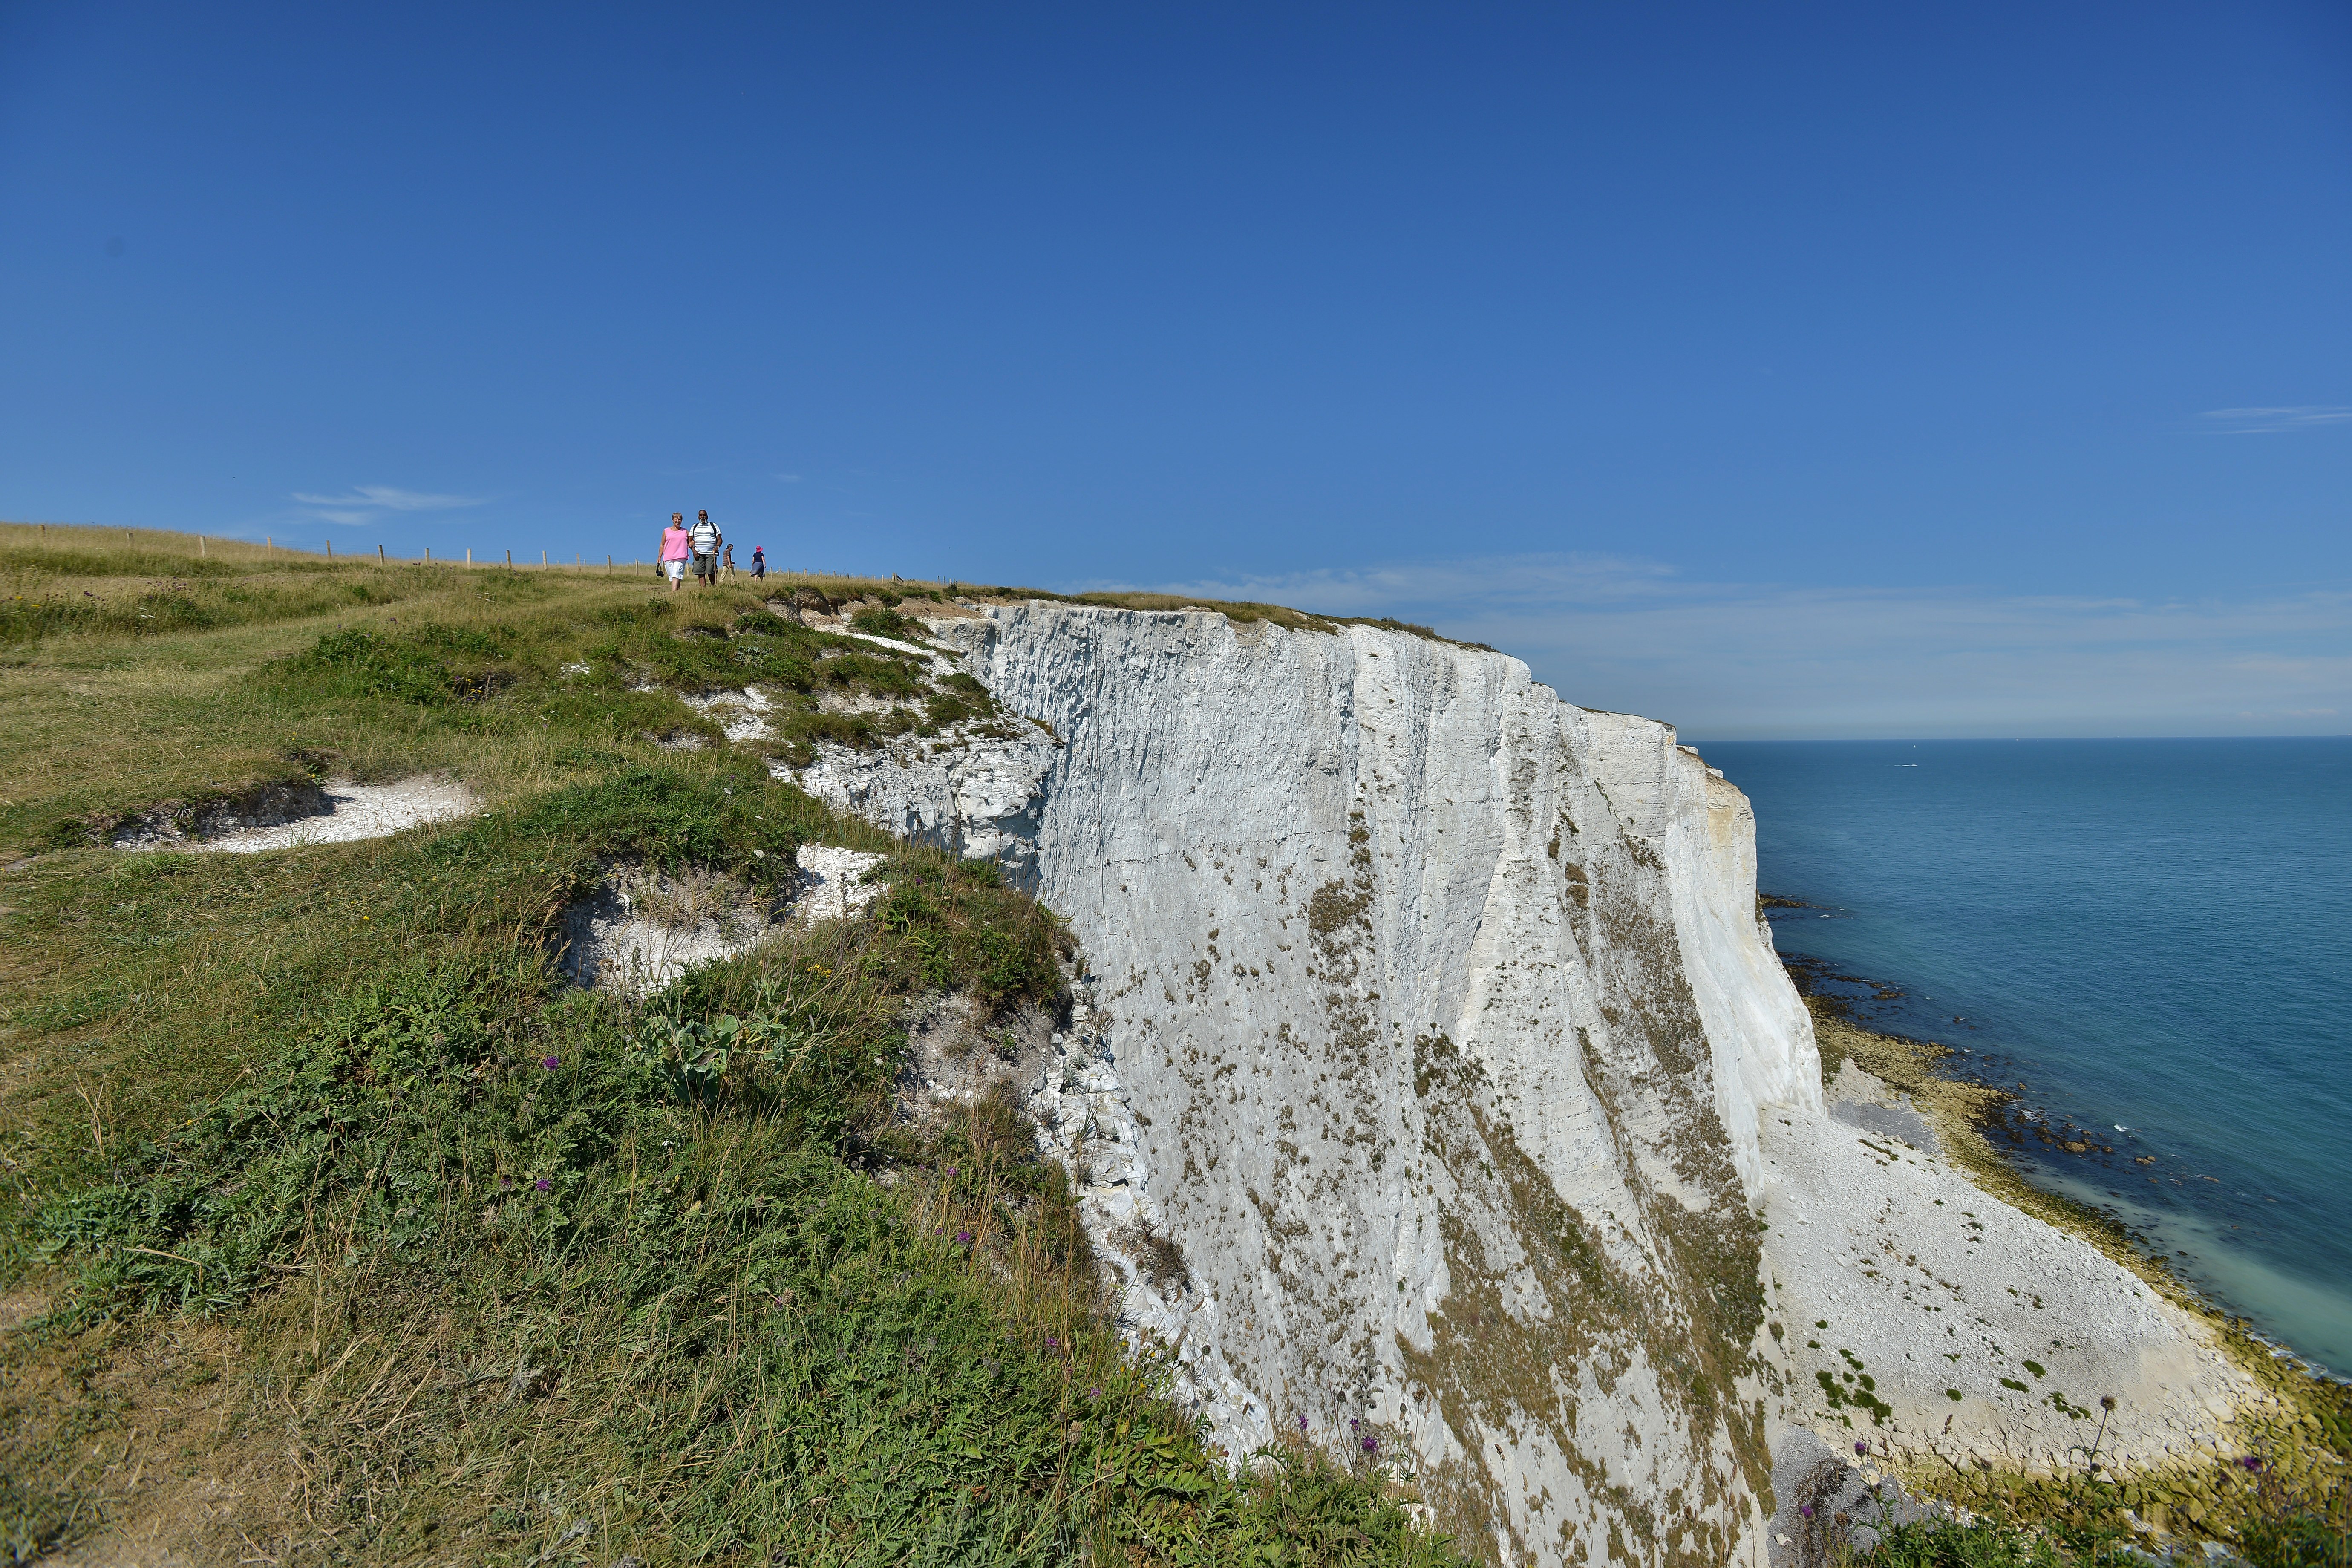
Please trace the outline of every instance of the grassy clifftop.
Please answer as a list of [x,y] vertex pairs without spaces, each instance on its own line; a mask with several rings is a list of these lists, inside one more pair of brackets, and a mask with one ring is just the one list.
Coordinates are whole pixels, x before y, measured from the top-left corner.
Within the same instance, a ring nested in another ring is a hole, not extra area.
[[[0,529],[0,1553],[22,1563],[61,1549],[208,1561],[1313,1563],[1455,1562],[1410,1523],[1387,1477],[1289,1452],[1234,1474],[1118,1348],[1062,1176],[1003,1101],[910,1123],[895,1110],[909,1007],[951,991],[985,1014],[1058,1008],[1071,942],[1049,914],[977,868],[895,843],[770,777],[767,755],[944,723],[1019,721],[911,661],[772,616],[761,602],[794,580],[669,595],[647,576],[339,562],[162,535]],[[859,919],[802,924],[637,1000],[567,987],[557,962],[568,910],[623,864],[774,889],[802,844],[881,853],[890,889]],[[232,856],[113,849],[118,823],[329,775],[380,780],[446,771],[486,803],[472,820],[384,838]],[[774,734],[734,742],[687,697],[751,679],[783,696]],[[920,585],[825,582],[831,596],[922,593]]]

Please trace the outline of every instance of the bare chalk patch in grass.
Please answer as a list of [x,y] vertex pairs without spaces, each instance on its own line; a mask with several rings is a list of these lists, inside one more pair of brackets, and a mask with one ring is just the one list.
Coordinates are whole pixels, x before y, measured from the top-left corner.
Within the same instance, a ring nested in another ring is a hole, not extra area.
[[886,889],[887,883],[863,881],[864,875],[885,859],[881,855],[825,846],[802,845],[796,855],[802,873],[799,895],[795,902],[795,915],[810,921],[842,919],[861,911]]
[[386,837],[413,827],[474,816],[481,809],[480,802],[464,784],[443,776],[422,775],[381,785],[332,780],[322,785],[272,785],[250,803],[223,805],[184,818],[162,812],[150,813],[115,836],[114,847],[130,849],[184,848],[189,850],[244,853]]
[[784,912],[781,900],[762,900],[730,877],[691,868],[674,874],[624,865],[615,868],[594,896],[573,906],[567,915],[566,973],[576,984],[629,994],[642,994],[659,988],[695,965],[749,951],[780,923]]
[[767,739],[771,733],[766,715],[773,705],[766,694],[755,686],[740,689],[686,696],[681,699],[686,704],[719,722],[730,742]]
[[803,846],[796,854],[801,874],[776,898],[762,898],[725,874],[695,868],[671,873],[631,866],[615,867],[594,896],[573,906],[568,915],[564,970],[576,984],[629,994],[648,994],[698,964],[743,953],[788,922],[843,919],[864,910],[887,884],[860,880],[884,856],[828,847]]

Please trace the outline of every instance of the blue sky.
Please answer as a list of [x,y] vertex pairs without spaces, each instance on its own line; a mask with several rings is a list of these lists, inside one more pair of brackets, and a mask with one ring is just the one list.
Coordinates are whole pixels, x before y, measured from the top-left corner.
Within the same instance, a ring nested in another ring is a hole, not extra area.
[[2347,732],[2352,719],[2352,10],[2324,4],[1759,6],[208,7],[0,3],[0,515],[238,533],[347,549],[646,553],[660,517],[700,505],[778,563],[1065,587],[1168,586],[1424,621],[1520,655],[1572,700],[1669,717],[1694,736]]

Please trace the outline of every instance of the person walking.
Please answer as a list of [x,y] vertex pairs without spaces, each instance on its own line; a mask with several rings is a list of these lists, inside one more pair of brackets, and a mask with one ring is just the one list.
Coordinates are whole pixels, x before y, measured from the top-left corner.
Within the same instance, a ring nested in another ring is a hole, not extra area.
[[735,579],[736,570],[732,557],[732,542],[727,542],[721,548],[720,580],[731,583]]
[[751,556],[751,575],[755,582],[763,581],[765,573],[763,551],[762,547],[755,546]]
[[673,592],[682,588],[684,574],[691,550],[690,535],[684,526],[682,513],[673,512],[669,524],[662,534],[659,553],[660,569]]
[[710,521],[707,509],[698,512],[698,521],[690,531],[695,575],[704,586],[715,585],[717,580],[718,554],[722,538],[720,531]]

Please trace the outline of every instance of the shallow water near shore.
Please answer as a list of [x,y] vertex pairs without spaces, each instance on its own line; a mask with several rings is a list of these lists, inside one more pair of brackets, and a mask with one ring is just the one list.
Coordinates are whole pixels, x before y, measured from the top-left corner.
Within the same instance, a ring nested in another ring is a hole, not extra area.
[[1770,910],[1782,956],[1811,961],[1817,986],[1849,998],[1871,1027],[1954,1047],[1953,1069],[2020,1094],[2015,1140],[2000,1137],[2036,1183],[2114,1213],[2218,1303],[2252,1319],[2256,1330],[2340,1375],[2352,1373],[2352,739],[2035,742],[1700,742],[1700,750],[1754,801],[1761,890],[1816,907]]

